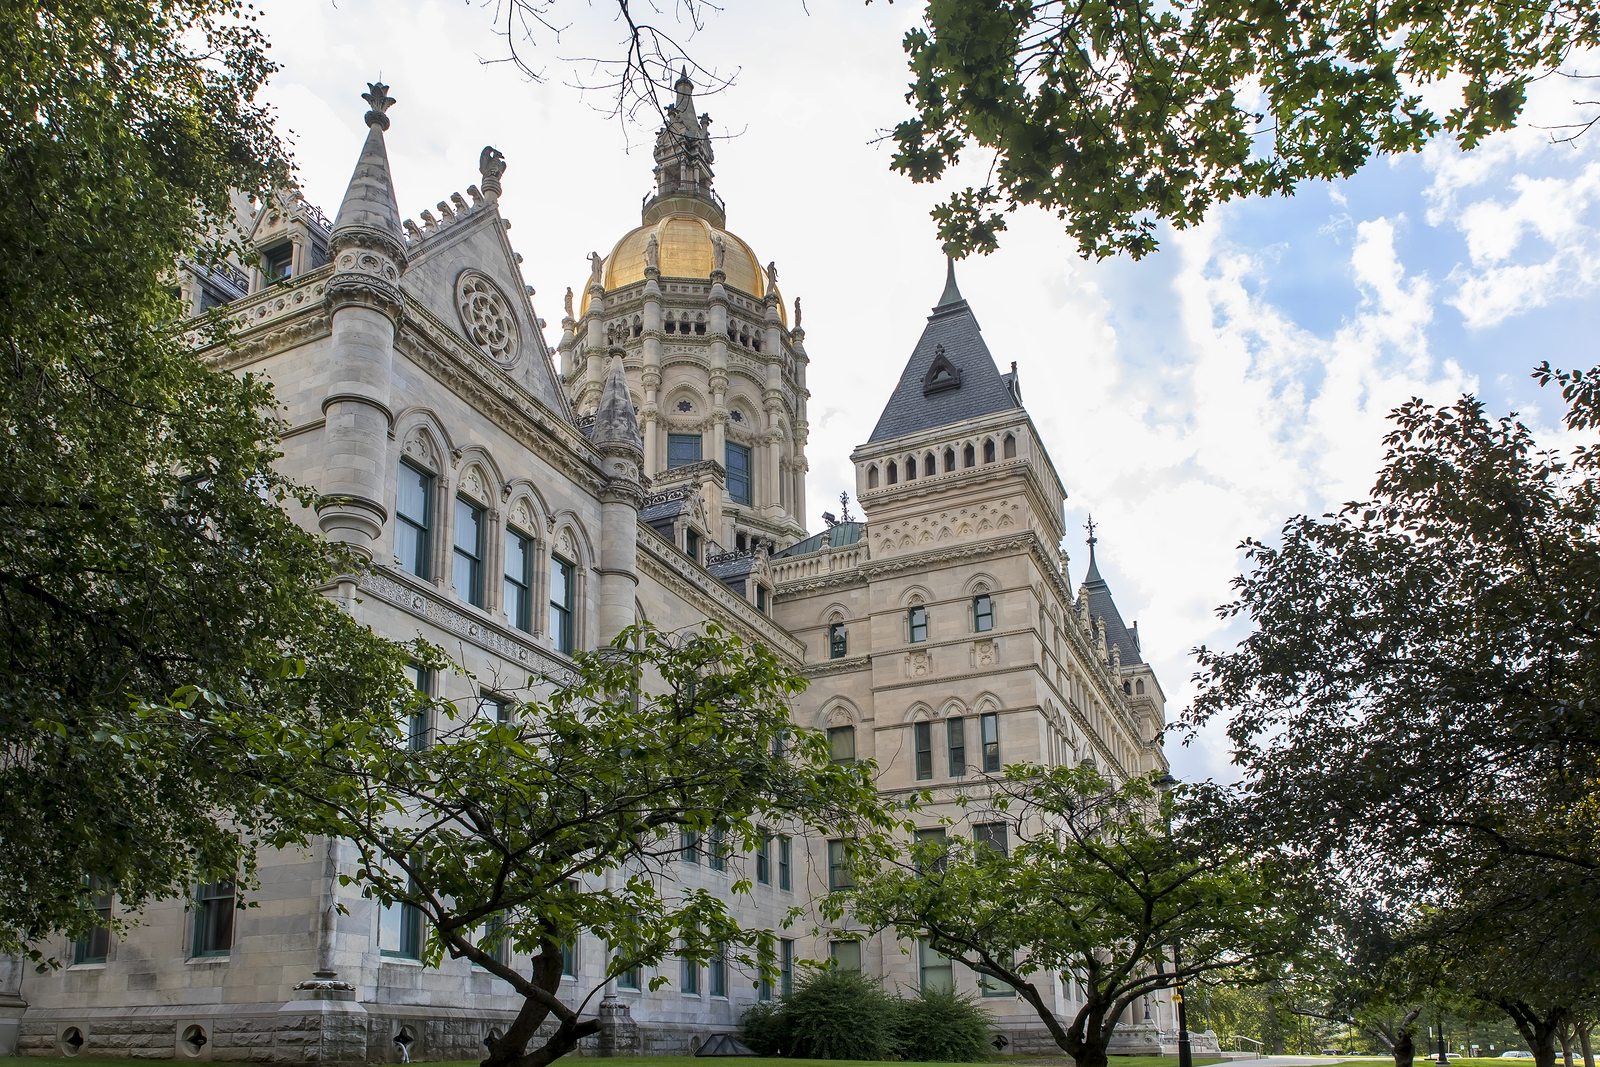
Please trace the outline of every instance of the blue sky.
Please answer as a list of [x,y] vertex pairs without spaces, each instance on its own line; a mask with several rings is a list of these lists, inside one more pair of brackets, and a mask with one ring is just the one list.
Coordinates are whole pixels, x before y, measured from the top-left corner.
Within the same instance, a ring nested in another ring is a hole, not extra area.
[[[1229,204],[1143,261],[1083,262],[1046,214],[1020,211],[997,254],[960,265],[959,279],[999,363],[1019,362],[1026,402],[1068,487],[1069,549],[1079,578],[1087,561],[1080,526],[1089,511],[1100,525],[1099,561],[1126,618],[1135,619],[1176,714],[1192,696],[1190,648],[1231,644],[1240,634],[1214,617],[1240,567],[1239,540],[1271,536],[1291,514],[1323,511],[1364,493],[1380,460],[1385,413],[1414,394],[1445,403],[1472,389],[1495,411],[1520,410],[1534,426],[1555,427],[1561,409],[1527,377],[1536,362],[1592,366],[1600,327],[1600,132],[1565,146],[1538,128],[1590,114],[1572,103],[1582,86],[1556,78],[1534,86],[1528,124],[1465,156],[1448,143],[1396,161],[1378,160],[1350,182],[1307,184],[1294,198]],[[918,5],[834,0],[734,0],[690,42],[701,63],[737,77],[733,88],[700,102],[726,139],[717,145],[717,187],[729,205],[729,227],[779,265],[785,296],[803,298],[812,387],[809,497],[814,518],[854,483],[848,455],[869,433],[943,283],[943,264],[926,211],[940,195],[889,172],[887,147],[872,142],[907,113],[901,35],[917,18]],[[553,344],[565,287],[582,285],[591,248],[604,254],[637,221],[640,198],[651,185],[650,126],[629,128],[605,116],[605,99],[567,84],[584,73],[561,58],[611,52],[618,36],[603,0],[557,7],[571,26],[538,47],[549,77],[533,84],[502,63],[490,5],[430,0],[399,5],[367,0],[286,0],[264,13],[282,71],[268,94],[295,135],[305,193],[332,214],[362,139],[363,83],[381,72],[398,101],[388,141],[403,215],[413,216],[476,180],[479,148],[494,143],[509,159],[502,205]],[[1182,775],[1229,774],[1225,746],[1213,732],[1171,756]]]

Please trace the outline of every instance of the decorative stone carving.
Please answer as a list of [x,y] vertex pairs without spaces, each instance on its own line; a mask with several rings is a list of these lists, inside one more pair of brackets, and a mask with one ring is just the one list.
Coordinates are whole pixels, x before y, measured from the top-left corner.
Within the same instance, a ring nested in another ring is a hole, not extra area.
[[457,307],[463,329],[469,340],[497,362],[503,364],[513,361],[517,356],[518,330],[508,300],[491,279],[476,270],[464,270],[457,279]]

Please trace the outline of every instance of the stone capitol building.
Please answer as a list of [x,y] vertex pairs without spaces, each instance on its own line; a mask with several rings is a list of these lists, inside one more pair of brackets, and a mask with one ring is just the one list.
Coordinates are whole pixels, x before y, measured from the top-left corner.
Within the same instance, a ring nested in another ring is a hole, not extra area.
[[[654,185],[637,227],[613,241],[567,299],[552,348],[499,209],[506,160],[485,148],[475,183],[409,221],[398,210],[386,147],[392,102],[382,84],[368,92],[367,135],[333,221],[295,194],[237,206],[238,233],[257,253],[254,261],[179,270],[182,297],[194,315],[224,306],[234,337],[203,354],[215,367],[270,376],[282,403],[284,470],[324,494],[303,521],[375,562],[368,575],[329,594],[381,633],[443,646],[470,672],[414,679],[441,699],[503,703],[641,618],[669,631],[712,619],[773,651],[810,681],[795,718],[826,733],[835,759],[875,760],[885,794],[932,791],[923,819],[1005,844],[1005,815],[984,807],[982,777],[1008,763],[1093,764],[1114,780],[1165,771],[1163,691],[1093,560],[1077,583],[1066,569],[1063,482],[1028,412],[1016,363],[996,364],[952,269],[924,324],[904,323],[905,369],[853,453],[860,518],[830,516],[813,532],[806,503],[809,350],[798,304],[783,298],[774,269],[734,232],[713,181],[714,150],[685,75],[654,146]],[[231,883],[199,886],[191,899],[151,903],[129,933],[45,946],[64,965],[43,974],[0,960],[0,1053],[334,1063],[480,1057],[484,1036],[511,1018],[521,998],[464,959],[424,966],[419,915],[373,902],[337,880],[354,862],[350,845],[325,839],[308,849],[263,856],[255,907],[236,911]],[[949,987],[978,996],[1014,1052],[1049,1043],[1028,1005],[920,945],[875,932],[858,941],[783,923],[791,909],[828,891],[829,841],[778,839],[773,856],[715,859],[687,848],[676,877],[717,891],[750,876],[754,892],[734,899],[741,921],[782,937],[776,991],[730,963],[696,968],[676,959],[613,981],[590,1002],[628,1023],[619,1040],[639,1052],[686,1053],[792,983],[807,960],[883,975],[890,990]],[[580,935],[565,980],[580,997],[605,981],[606,945]],[[1078,1009],[1076,983],[1041,975],[1062,1015]]]

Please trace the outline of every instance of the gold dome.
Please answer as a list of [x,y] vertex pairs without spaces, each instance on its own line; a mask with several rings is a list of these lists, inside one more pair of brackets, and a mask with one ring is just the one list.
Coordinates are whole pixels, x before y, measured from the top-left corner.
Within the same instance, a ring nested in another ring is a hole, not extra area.
[[[725,242],[724,270],[727,285],[762,300],[767,292],[766,273],[750,246],[739,237],[694,214],[677,212],[640,226],[626,234],[602,263],[602,282],[607,293],[644,280],[646,248],[651,234],[655,233],[659,246],[659,269],[661,278],[708,279],[714,264],[712,235],[720,232]],[[778,308],[780,321],[787,325],[786,310],[780,296]],[[587,312],[589,297],[585,290],[579,316]]]

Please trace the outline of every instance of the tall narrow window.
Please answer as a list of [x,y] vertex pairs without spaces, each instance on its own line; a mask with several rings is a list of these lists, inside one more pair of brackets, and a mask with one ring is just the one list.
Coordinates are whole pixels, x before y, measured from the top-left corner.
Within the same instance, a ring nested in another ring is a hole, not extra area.
[[430,698],[432,694],[432,671],[413,663],[408,665],[406,673],[420,697],[410,713],[407,732],[408,747],[413,751],[422,751],[428,747],[430,740]]
[[828,884],[830,891],[854,887],[853,874],[849,866],[846,848],[846,842],[842,839],[833,839],[828,841]]
[[261,253],[262,276],[268,285],[287,280],[292,277],[293,247],[291,242],[285,241]]
[[235,886],[232,878],[201,885],[197,888],[193,904],[194,918],[191,955],[197,957],[228,955],[231,950],[234,928],[235,902]]
[[574,581],[575,577],[573,564],[552,554],[550,572],[549,634],[556,651],[570,654],[574,648],[574,612],[575,596]]
[[907,615],[909,641],[913,643],[926,642],[928,635],[928,617],[926,607],[917,605],[910,608]]
[[828,727],[826,734],[832,763],[850,763],[856,759],[855,726]]
[[930,722],[920,721],[913,725],[914,739],[915,773],[916,779],[920,781],[933,778],[932,727]]
[[777,837],[778,851],[778,882],[780,890],[792,890],[792,839],[786,835]]
[[504,724],[510,721],[512,704],[508,699],[491,693],[482,693],[479,698],[478,713],[480,720],[489,725],[497,725]]
[[713,827],[709,832],[707,844],[708,867],[714,871],[723,871],[726,867],[726,851],[724,830],[720,827]]
[[726,484],[729,496],[734,502],[747,505],[752,504],[751,469],[751,449],[747,446],[729,442],[726,446],[725,464]]
[[578,962],[578,941],[575,934],[571,939],[562,943],[562,978],[576,978]]
[[433,492],[433,476],[408,462],[400,461],[398,477],[395,534],[395,557],[402,569],[424,579],[431,578],[431,508]]
[[1000,742],[998,728],[998,714],[993,712],[980,715],[980,722],[983,768],[984,772],[998,772],[1001,768]]
[[635,965],[618,973],[616,980],[617,988],[623,990],[637,991],[641,989],[643,977],[641,966]]
[[861,946],[859,941],[839,940],[830,941],[829,949],[831,962],[836,969],[843,972],[860,972],[862,968],[861,961]]
[[483,558],[483,527],[484,509],[464,497],[457,497],[454,516],[452,576],[454,591],[458,597],[470,604],[480,607],[484,604]]
[[685,828],[682,832],[680,855],[682,862],[698,865],[700,860],[701,842],[699,831]]
[[380,954],[391,958],[420,959],[422,954],[422,912],[416,905],[402,901],[383,906],[380,914],[379,937]]
[[793,989],[794,943],[792,939],[781,939],[779,945],[779,994],[783,997],[791,996]]
[[484,931],[478,942],[478,947],[489,955],[495,962],[503,964],[510,960],[510,940],[506,934],[503,915],[490,916],[484,925]]
[[680,434],[674,433],[668,435],[668,469],[691,465],[702,461],[702,437],[698,434]]
[[951,992],[954,986],[953,977],[953,967],[949,958],[934,950],[926,939],[919,939],[918,943],[920,988],[924,993],[943,992]]
[[953,777],[963,777],[966,773],[965,740],[965,719],[958,717],[948,719],[946,728],[949,774]]
[[700,965],[695,961],[688,958],[682,958],[680,962],[681,972],[680,986],[683,994],[691,996],[700,996]]
[[762,943],[758,953],[758,963],[757,1000],[764,1003],[772,1001],[773,993],[773,985],[769,974],[775,962],[770,944]]
[[756,609],[764,614],[768,612],[769,604],[769,594],[766,586],[758,584],[755,589],[756,595]]
[[978,632],[984,632],[992,630],[994,625],[994,617],[992,597],[988,594],[981,594],[973,599],[973,610],[974,630]]
[[771,884],[771,835],[763,830],[760,835],[756,850],[756,881],[761,884]]
[[699,532],[689,527],[685,532],[685,553],[692,559],[699,563],[701,556],[701,540]]
[[727,971],[726,944],[718,944],[714,955],[710,958],[708,967],[709,977],[709,995],[713,997],[727,997]]
[[918,873],[943,872],[946,868],[945,848],[947,840],[946,830],[942,827],[915,830],[915,840],[921,854],[917,858]]
[[847,655],[847,633],[844,622],[832,622],[828,628],[829,659],[842,659]]
[[92,895],[92,905],[96,915],[96,927],[74,943],[72,963],[77,964],[104,963],[109,957],[110,931],[109,927],[112,914],[112,895],[100,878],[91,878],[89,885]]
[[522,631],[531,632],[533,623],[532,598],[532,539],[511,527],[505,532],[503,607],[505,618],[509,624]]

